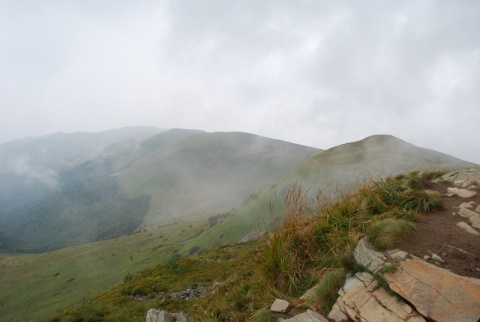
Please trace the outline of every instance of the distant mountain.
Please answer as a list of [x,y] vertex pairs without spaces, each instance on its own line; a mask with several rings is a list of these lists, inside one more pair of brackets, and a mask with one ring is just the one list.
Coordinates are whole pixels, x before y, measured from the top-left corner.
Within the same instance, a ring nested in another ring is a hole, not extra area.
[[[27,165],[22,173],[11,169],[0,174],[4,178],[11,177],[15,185],[4,185],[2,199],[9,205],[0,210],[0,233],[5,245],[16,245],[5,250],[18,251],[41,252],[78,244],[129,234],[144,225],[160,224],[194,215],[215,213],[235,208],[252,193],[292,167],[315,155],[321,150],[244,133],[208,133],[200,131],[175,129],[161,132],[157,129],[142,129],[140,136],[138,131],[105,133],[89,134],[54,135],[20,142],[13,142],[2,148],[6,164],[11,156],[21,156],[28,152]],[[87,141],[92,141],[92,146],[88,147]]]
[[223,224],[217,225],[210,230],[204,238],[200,236],[195,242],[198,247],[207,248],[217,243],[237,241],[246,234],[258,229],[268,229],[271,222],[270,206],[274,205],[274,214],[280,213],[283,197],[295,182],[301,186],[307,200],[314,200],[319,192],[322,198],[333,201],[348,193],[354,191],[361,185],[373,179],[379,180],[385,177],[417,170],[434,170],[441,169],[450,170],[467,167],[479,167],[479,165],[461,160],[457,158],[435,151],[418,147],[390,135],[374,135],[359,141],[345,144],[326,150],[294,167],[264,187],[252,198],[246,201],[243,207],[237,210],[234,215],[224,220]]
[[234,132],[222,133],[210,133],[187,130],[171,130],[159,134],[141,144],[149,154],[127,169],[115,174],[119,181],[121,189],[131,198],[144,194],[152,197],[151,209],[145,221],[146,225],[157,224],[168,218],[179,218],[202,213],[212,214],[238,206],[249,196],[292,167],[318,154],[321,150],[245,133]]

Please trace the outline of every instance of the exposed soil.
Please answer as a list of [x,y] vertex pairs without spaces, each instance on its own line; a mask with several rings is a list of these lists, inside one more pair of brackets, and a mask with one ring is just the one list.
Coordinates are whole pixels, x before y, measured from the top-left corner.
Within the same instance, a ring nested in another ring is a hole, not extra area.
[[444,261],[440,266],[459,275],[471,277],[480,278],[480,236],[471,235],[455,225],[460,221],[469,222],[468,219],[458,215],[459,205],[463,202],[467,202],[474,201],[475,203],[470,210],[474,210],[480,203],[480,189],[469,189],[476,191],[478,195],[468,198],[462,198],[456,195],[450,197],[446,195],[447,187],[454,187],[453,183],[449,182],[440,182],[438,183],[429,183],[428,189],[437,191],[441,193],[444,208],[428,214],[422,214],[418,222],[416,231],[408,236],[397,248],[403,250],[420,258],[434,253],[440,256]]

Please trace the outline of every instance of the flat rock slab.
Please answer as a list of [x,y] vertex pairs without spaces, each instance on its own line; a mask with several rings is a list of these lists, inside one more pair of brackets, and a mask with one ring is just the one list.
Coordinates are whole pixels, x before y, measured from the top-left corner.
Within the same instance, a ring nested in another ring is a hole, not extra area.
[[405,299],[415,307],[420,314],[429,319],[436,321],[471,321],[476,322],[480,317],[480,280],[456,275],[443,269],[417,259],[410,259],[400,263],[399,269],[395,273],[383,275],[391,289]]
[[466,189],[462,189],[455,187],[451,187],[453,188],[447,188],[447,193],[450,194],[455,194],[462,198],[469,198],[474,196],[477,195],[477,192],[470,190]]
[[302,313],[291,318],[290,319],[282,320],[284,322],[328,322],[328,320],[320,314],[314,311],[308,310],[306,312]]
[[464,222],[460,222],[455,225],[468,233],[473,235],[480,236],[480,233],[473,228],[471,226]]
[[459,208],[473,208],[473,206],[474,202],[470,201],[472,202],[462,202],[459,206]]
[[281,299],[276,299],[272,305],[271,304],[270,311],[273,312],[280,313],[284,313],[288,310],[289,304],[289,302],[285,300]]
[[459,213],[462,217],[469,218],[473,216],[478,215],[475,211],[470,210],[464,207],[462,208],[460,208]]

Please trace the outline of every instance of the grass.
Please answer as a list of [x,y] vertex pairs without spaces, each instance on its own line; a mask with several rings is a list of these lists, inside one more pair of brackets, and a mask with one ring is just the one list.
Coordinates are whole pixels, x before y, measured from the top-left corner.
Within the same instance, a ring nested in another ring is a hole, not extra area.
[[196,236],[206,224],[206,220],[199,220],[195,222],[173,224],[165,227],[151,228],[143,232],[110,240],[66,248],[58,251],[42,254],[31,255],[1,256],[0,263],[0,308],[2,321],[37,319],[45,318],[67,307],[82,305],[85,299],[90,299],[110,289],[126,280],[132,280],[137,272],[165,263],[170,258],[172,253],[178,251],[182,248],[184,241]]
[[331,308],[337,300],[338,296],[338,290],[342,287],[344,283],[346,278],[346,274],[345,270],[339,269],[335,269],[327,272],[322,278],[315,292],[315,294],[311,302],[314,303],[315,309],[317,310],[325,316],[327,316]]
[[[337,298],[337,293],[348,273],[355,273],[355,265],[351,254],[359,239],[367,235],[384,248],[390,248],[412,228],[420,210],[430,211],[441,205],[431,201],[435,196],[421,194],[424,182],[420,174],[414,173],[396,178],[391,178],[365,185],[356,193],[346,196],[338,202],[332,204],[326,199],[321,207],[311,201],[297,184],[292,187],[283,200],[283,219],[277,229],[262,239],[248,243],[215,247],[201,256],[191,257],[172,257],[162,265],[125,278],[125,282],[111,290],[77,307],[53,317],[48,321],[144,321],[146,312],[150,308],[159,308],[172,312],[182,311],[192,315],[194,319],[202,321],[274,321],[278,316],[266,311],[276,297],[288,300],[293,306],[309,305],[326,315]],[[169,297],[168,292],[180,291],[191,285],[211,286],[214,281],[221,281],[221,286],[204,299],[174,300]],[[313,299],[306,304],[299,301],[297,297],[318,282],[319,286]],[[425,207],[409,207],[415,196],[420,199],[416,202]],[[412,177],[420,178],[420,186],[411,187]],[[132,295],[143,295],[147,300],[137,301]],[[393,241],[385,241],[385,236],[394,235]],[[387,267],[385,273],[392,272],[396,267]],[[277,222],[276,216],[272,216],[272,224]],[[192,246],[185,245],[187,253]]]
[[367,230],[367,234],[368,238],[372,245],[381,250],[386,250],[395,248],[398,244],[407,234],[415,229],[415,225],[412,223],[403,219],[388,218],[373,223]]

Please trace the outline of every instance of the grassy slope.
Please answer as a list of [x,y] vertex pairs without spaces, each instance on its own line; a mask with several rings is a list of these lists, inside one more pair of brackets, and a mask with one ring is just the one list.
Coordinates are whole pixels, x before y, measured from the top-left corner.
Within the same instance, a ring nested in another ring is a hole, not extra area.
[[394,137],[385,135],[376,135],[360,141],[338,146],[325,151],[297,166],[262,189],[258,194],[255,199],[251,199],[230,217],[220,224],[212,228],[207,234],[203,234],[185,247],[191,247],[193,243],[205,249],[226,242],[234,242],[252,231],[268,229],[271,223],[270,202],[274,205],[274,213],[277,217],[282,211],[282,203],[283,197],[290,187],[296,182],[301,185],[308,198],[316,199],[318,191],[322,192],[321,199],[337,200],[347,193],[357,190],[359,186],[373,179],[379,179],[401,173],[406,173],[415,170],[455,169],[461,167],[479,166],[435,151],[417,147]]
[[[309,207],[298,193],[298,188],[289,191],[283,226],[266,238],[246,244],[218,247],[199,257],[182,259],[177,262],[143,272],[131,280],[109,291],[80,307],[57,316],[50,321],[144,321],[147,310],[152,307],[175,312],[187,312],[200,321],[275,321],[277,317],[267,310],[275,297],[285,298],[299,309],[312,308],[327,313],[336,298],[338,289],[348,272],[355,273],[351,253],[356,242],[366,233],[375,244],[384,236],[390,237],[388,247],[392,247],[412,229],[417,211],[427,212],[441,206],[439,196],[429,195],[423,191],[423,183],[432,179],[435,174],[429,173],[419,176],[416,172],[408,176],[401,176],[361,188],[356,194],[347,196],[338,203],[325,205],[321,210]],[[187,301],[170,299],[168,293],[156,298],[156,292],[180,291],[193,284],[211,286],[214,280],[222,282],[221,287],[205,299],[195,299]],[[315,283],[320,283],[320,288],[313,299],[307,302],[298,301],[298,296]],[[126,296],[133,293],[145,296],[147,300],[140,301]]]
[[[393,160],[398,160],[399,156],[394,154],[391,158],[385,157],[385,153],[391,153],[402,150],[397,146],[391,148],[389,141],[385,142],[383,148],[379,142],[374,142],[374,146],[380,148],[374,153],[370,153],[368,158],[365,157],[365,152],[361,152],[365,147],[365,142],[360,141],[335,148],[320,154],[315,158],[304,163],[276,181],[275,183],[267,185],[258,195],[251,195],[249,199],[245,201],[245,206],[242,210],[227,217],[220,218],[214,226],[207,225],[204,232],[194,239],[184,244],[178,244],[175,248],[181,254],[186,255],[195,246],[205,249],[221,243],[227,243],[236,241],[259,225],[257,224],[268,226],[270,222],[270,215],[268,209],[268,205],[277,192],[280,201],[281,199],[280,194],[286,192],[286,188],[290,188],[292,182],[303,176],[307,179],[314,178],[306,181],[315,183],[315,180],[319,180],[316,184],[322,183],[323,178],[333,178],[332,172],[337,164],[340,173],[349,169],[357,169],[355,173],[359,173],[358,169],[359,163],[356,162],[369,160],[368,165],[383,166],[391,164]],[[29,301],[23,301],[23,294],[21,290],[17,289],[17,293],[12,285],[6,285],[7,281],[11,280],[9,276],[19,269],[17,265],[17,269],[8,270],[3,267],[0,275],[4,284],[0,284],[1,289],[8,286],[8,291],[0,300],[1,309],[8,307],[12,308],[19,304],[21,308],[28,307]],[[452,167],[459,159],[447,158],[431,151],[415,150],[416,152],[411,154],[406,160],[406,164],[410,167],[417,165],[427,164],[431,167],[437,168],[442,164],[447,163]],[[115,250],[100,251],[103,246],[99,247],[99,251],[104,255],[91,258],[90,261],[93,263],[95,258],[106,258],[113,253],[119,254],[122,248],[126,248],[128,253],[130,249],[133,253],[135,248],[129,248],[126,244],[122,244]],[[154,248],[155,240],[145,248],[140,245],[143,238],[137,240],[137,243],[132,243],[132,247],[138,247],[139,253],[147,252],[150,255],[156,252],[148,251]],[[59,256],[50,261],[50,265],[61,265],[57,263],[70,256]],[[118,282],[128,271],[132,271],[128,264],[124,264],[122,273],[118,275]],[[29,288],[36,284],[35,279],[25,279],[25,283],[29,283]],[[28,266],[30,270],[34,267],[45,267],[34,261]],[[55,308],[65,307],[60,303],[73,303],[72,299],[67,301],[62,300]],[[368,141],[375,140],[384,140],[384,137],[376,137],[365,140],[369,146]],[[37,296],[42,297],[41,292],[41,285],[39,285]],[[146,262],[146,267],[156,265],[156,263]],[[278,212],[281,212],[281,208],[278,202],[277,206]],[[46,276],[51,273],[54,274],[52,270],[42,275]],[[60,284],[65,285],[65,280],[56,287],[61,289]],[[375,164],[375,156],[381,160]],[[364,181],[356,179],[355,184],[360,183]],[[97,284],[102,284],[101,279],[94,282]],[[401,155],[408,155],[408,149]],[[323,171],[322,163],[328,169]],[[50,300],[45,297],[45,304]],[[99,262],[99,264],[104,264],[109,262]],[[52,281],[46,280],[46,285]],[[366,173],[371,173],[367,168]],[[74,280],[67,284],[75,283]],[[62,299],[66,293],[62,293]],[[27,306],[21,306],[26,302]],[[28,274],[24,276],[33,277]],[[75,302],[80,298],[77,296]],[[80,291],[77,295],[83,294]],[[68,269],[66,264],[64,269]],[[135,240],[129,240],[130,243]],[[103,245],[109,245],[108,242]],[[99,246],[104,243],[98,243]],[[416,153],[421,154],[416,156]],[[91,289],[87,288],[84,291]],[[74,252],[69,255],[77,253]],[[393,139],[394,142],[398,141]]]
[[143,145],[151,150],[150,154],[131,167],[116,174],[120,181],[123,190],[130,198],[143,194],[152,196],[151,212],[146,219],[146,224],[154,224],[169,218],[202,213],[214,214],[237,206],[251,194],[292,167],[316,155],[320,150],[244,133],[194,133],[185,137],[180,135],[186,130],[177,130],[173,141],[171,130],[160,134]]
[[0,311],[1,321],[12,321],[20,319],[35,319],[44,318],[71,305],[75,305],[122,282],[127,273],[135,273],[165,262],[171,257],[173,252],[182,247],[184,241],[197,235],[205,226],[206,220],[202,218],[195,218],[187,222],[180,222],[168,226],[153,228],[147,231],[106,241],[76,246],[48,253],[35,255],[0,255]]

